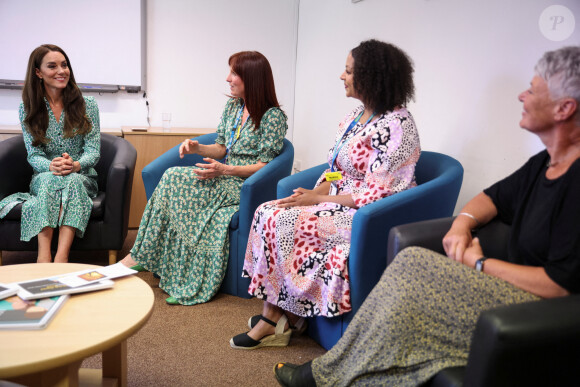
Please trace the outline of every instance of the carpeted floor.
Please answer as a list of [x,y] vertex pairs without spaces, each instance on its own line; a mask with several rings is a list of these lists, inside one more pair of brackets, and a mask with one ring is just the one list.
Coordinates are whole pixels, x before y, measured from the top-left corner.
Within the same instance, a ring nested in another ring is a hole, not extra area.
[[[152,287],[155,297],[153,314],[147,324],[136,334],[128,340],[128,386],[277,386],[272,370],[277,361],[287,361],[300,364],[323,354],[326,351],[306,335],[292,338],[288,347],[282,348],[265,348],[252,351],[232,350],[229,345],[229,339],[236,334],[247,331],[247,319],[261,310],[261,301],[254,299],[244,299],[220,293],[208,303],[194,306],[170,306],[165,303],[166,294],[158,286],[158,281],[149,273],[136,274]],[[103,265],[108,263],[107,253],[103,251],[90,253],[76,252],[71,253],[70,261]],[[36,253],[31,252],[3,252],[3,265],[35,262]],[[82,367],[91,368],[101,368],[101,355],[96,355],[85,360]],[[136,231],[130,231],[123,250],[119,253],[119,260],[127,253],[135,238]]]

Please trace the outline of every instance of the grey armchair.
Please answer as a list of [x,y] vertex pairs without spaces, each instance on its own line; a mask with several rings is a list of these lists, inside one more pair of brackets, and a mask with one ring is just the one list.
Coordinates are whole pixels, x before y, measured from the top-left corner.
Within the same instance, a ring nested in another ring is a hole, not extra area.
[[[580,384],[580,294],[566,297],[496,308],[480,314],[472,340],[467,366],[449,368],[440,372],[426,384],[431,387],[456,386],[576,386]],[[398,226],[391,229],[389,236],[387,264],[390,264],[398,252],[409,246],[422,246],[444,254],[441,239],[450,228],[453,218],[443,218]],[[509,226],[498,220],[494,220],[476,232],[486,256],[506,256],[509,230]]]
[[[98,175],[98,195],[93,201],[93,206],[89,222],[83,238],[75,238],[70,250],[109,250],[109,264],[115,263],[117,258],[117,251],[121,249],[127,235],[132,183],[136,159],[136,150],[130,143],[121,138],[101,133],[101,157],[95,168]],[[22,135],[0,141],[0,199],[17,192],[28,192],[33,171],[27,161],[27,155]],[[22,204],[13,208],[0,222],[0,265],[2,256],[1,251],[32,251],[37,250],[37,238],[27,242],[20,241],[20,223]],[[53,238],[53,247],[56,247],[57,234]]]

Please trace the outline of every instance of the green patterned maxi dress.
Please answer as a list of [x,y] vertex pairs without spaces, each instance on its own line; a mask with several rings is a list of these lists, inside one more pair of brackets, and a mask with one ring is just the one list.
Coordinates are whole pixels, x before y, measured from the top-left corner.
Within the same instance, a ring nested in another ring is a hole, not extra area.
[[[159,287],[184,305],[191,305],[206,302],[216,294],[224,277],[229,255],[228,231],[230,220],[239,207],[240,190],[245,179],[234,176],[221,176],[208,180],[198,180],[192,167],[174,167],[166,171],[147,204],[140,225],[135,244],[131,251],[133,259],[147,269],[161,276]],[[243,125],[239,140],[233,145],[228,161],[229,165],[251,165],[260,161],[269,162],[280,153],[287,128],[286,115],[278,108],[271,108],[264,115],[257,130],[249,117]],[[227,145],[237,115],[241,107],[241,100],[231,98],[227,103],[218,127],[216,143]]]
[[[28,160],[34,172],[30,185],[30,193],[17,193],[9,196],[0,201],[0,218],[4,217],[13,207],[22,202],[21,240],[28,241],[37,235],[46,227],[56,228],[65,225],[75,228],[77,237],[82,237],[89,220],[93,204],[92,199],[97,195],[97,174],[94,168],[100,157],[100,126],[98,106],[94,97],[84,97],[87,116],[92,124],[92,129],[87,135],[76,135],[71,138],[65,138],[63,134],[65,113],[63,112],[58,122],[45,98],[49,119],[46,136],[50,140],[46,145],[32,146],[32,137],[23,124],[26,114],[22,102],[19,109],[19,113]],[[58,177],[49,171],[49,165],[54,158],[62,156],[66,151],[74,161],[79,161],[81,168],[80,172]]]

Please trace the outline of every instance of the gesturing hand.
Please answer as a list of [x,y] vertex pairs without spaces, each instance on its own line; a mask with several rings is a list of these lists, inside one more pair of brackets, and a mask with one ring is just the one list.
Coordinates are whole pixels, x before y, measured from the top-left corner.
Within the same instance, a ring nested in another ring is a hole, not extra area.
[[197,163],[196,166],[203,169],[194,169],[194,172],[199,180],[205,180],[214,178],[221,175],[225,174],[227,167],[226,165],[219,162],[211,158],[204,158],[203,160],[207,163],[205,164],[201,163]]
[[194,140],[187,139],[180,145],[179,150],[179,158],[183,158],[185,154],[193,154],[198,153],[199,147],[199,142]]

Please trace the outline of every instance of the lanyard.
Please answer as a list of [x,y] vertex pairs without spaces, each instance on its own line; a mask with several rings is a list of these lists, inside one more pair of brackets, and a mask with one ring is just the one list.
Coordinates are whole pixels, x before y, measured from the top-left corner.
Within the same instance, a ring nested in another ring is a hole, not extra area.
[[228,157],[233,146],[238,140],[240,136],[242,125],[241,119],[244,109],[245,105],[243,102],[241,106],[233,126],[232,129],[230,138],[228,144],[226,148],[226,154],[224,162],[227,163]]
[[[358,123],[364,112],[364,108],[359,115],[351,122],[347,129],[339,140],[335,146],[335,152],[334,152],[331,164],[331,172],[335,172],[335,162],[338,155],[341,149],[346,142],[346,138],[348,134],[356,125]],[[374,111],[373,113],[369,118],[364,125],[361,130],[365,128],[375,115]]]

